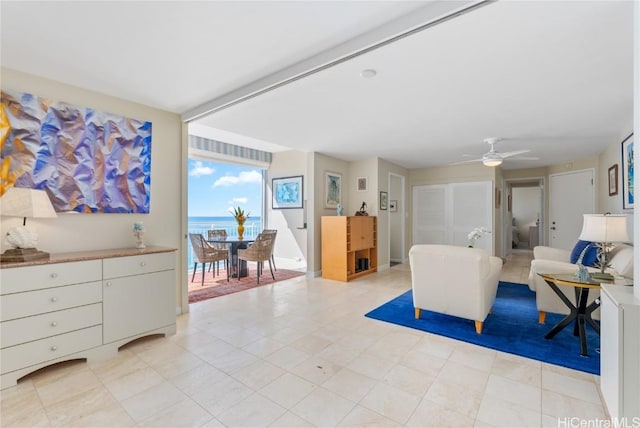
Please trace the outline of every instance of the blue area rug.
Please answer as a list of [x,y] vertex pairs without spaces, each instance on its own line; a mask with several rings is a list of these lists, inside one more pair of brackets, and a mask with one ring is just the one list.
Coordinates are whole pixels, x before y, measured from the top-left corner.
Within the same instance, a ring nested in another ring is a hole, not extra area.
[[600,374],[600,356],[598,352],[600,345],[600,338],[590,326],[586,327],[588,339],[589,358],[581,356],[579,338],[573,335],[573,323],[561,331],[552,340],[547,340],[543,337],[564,316],[557,314],[547,314],[546,324],[542,325],[538,323],[538,314],[535,303],[535,294],[526,285],[500,281],[493,311],[485,320],[482,335],[476,334],[473,321],[451,316],[423,310],[420,319],[415,319],[412,294],[410,290],[366,314],[367,317],[448,337],[493,349],[525,357],[594,374]]

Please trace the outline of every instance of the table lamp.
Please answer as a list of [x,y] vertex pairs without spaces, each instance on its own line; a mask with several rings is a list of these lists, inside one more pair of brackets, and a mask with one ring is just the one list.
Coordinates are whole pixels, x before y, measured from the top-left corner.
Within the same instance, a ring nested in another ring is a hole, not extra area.
[[6,240],[12,248],[5,251],[0,257],[0,262],[20,262],[43,259],[49,258],[49,253],[40,251],[35,248],[37,243],[37,232],[31,227],[26,225],[26,218],[48,218],[57,217],[56,213],[46,192],[43,190],[13,187],[8,189],[0,199],[0,215],[7,216],[23,217],[23,225],[10,228],[7,232]]
[[613,275],[604,272],[609,265],[609,253],[613,242],[628,242],[629,238],[627,232],[627,215],[608,214],[584,214],[583,227],[580,235],[578,239],[585,241],[595,242],[598,247],[598,253],[596,266],[600,268],[600,273],[591,273],[592,277],[598,279],[604,279],[613,280]]

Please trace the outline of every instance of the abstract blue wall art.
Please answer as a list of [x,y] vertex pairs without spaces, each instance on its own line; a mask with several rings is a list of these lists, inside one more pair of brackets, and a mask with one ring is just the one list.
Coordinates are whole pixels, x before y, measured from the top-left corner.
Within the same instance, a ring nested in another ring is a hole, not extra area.
[[41,189],[47,191],[56,212],[105,213],[150,213],[150,191],[152,124],[148,121],[138,120],[20,92],[3,89],[1,93],[0,118],[0,147],[2,159],[2,192],[11,186]]
[[293,177],[273,178],[272,181],[272,190],[273,198],[272,205],[273,209],[303,208],[303,176],[291,176]]

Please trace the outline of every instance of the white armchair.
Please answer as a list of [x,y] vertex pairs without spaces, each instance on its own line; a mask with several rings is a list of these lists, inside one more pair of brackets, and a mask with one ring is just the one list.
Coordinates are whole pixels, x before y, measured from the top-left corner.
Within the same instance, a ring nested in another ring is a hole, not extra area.
[[[544,324],[547,313],[569,314],[569,309],[537,273],[569,274],[577,272],[578,268],[576,264],[569,263],[571,251],[538,245],[534,250],[534,260],[532,260],[528,281],[529,288],[536,293],[536,304],[539,316],[539,323]],[[619,244],[610,253],[611,267],[606,269],[607,272],[617,276],[633,277],[633,247],[625,244]],[[576,304],[575,293],[571,287],[558,287],[574,305]],[[588,304],[600,296],[599,290],[590,290]],[[599,319],[600,311],[599,309],[592,313],[592,318]],[[598,272],[599,268],[588,267],[589,272]]]
[[476,333],[481,334],[484,320],[490,312],[495,301],[498,283],[502,267],[502,259],[490,255],[486,250],[482,249],[443,245],[415,245],[410,250],[409,255],[412,277],[413,298],[416,318],[420,318],[421,309],[447,314],[475,321]]

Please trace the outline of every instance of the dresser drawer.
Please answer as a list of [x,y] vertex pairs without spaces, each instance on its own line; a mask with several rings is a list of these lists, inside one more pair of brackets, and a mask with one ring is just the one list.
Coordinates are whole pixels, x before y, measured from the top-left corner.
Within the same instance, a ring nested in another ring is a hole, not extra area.
[[101,260],[89,260],[85,261],[62,263],[54,263],[43,265],[0,269],[0,294],[3,295],[7,294],[68,285],[102,280],[102,267]]
[[51,312],[94,303],[98,303],[102,301],[102,281],[90,283],[59,287],[0,296],[0,321],[6,321],[19,318]]
[[4,348],[17,345],[28,342],[85,328],[102,324],[102,303],[95,303],[95,304],[29,317],[17,319],[0,323],[0,348]]
[[96,347],[102,344],[102,326],[96,326],[63,334],[7,348],[0,350],[0,371],[2,374],[66,356],[84,350]]
[[103,259],[103,267],[104,279],[116,278],[121,277],[175,269],[175,253],[171,252],[151,254],[123,257]]

